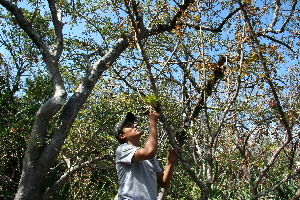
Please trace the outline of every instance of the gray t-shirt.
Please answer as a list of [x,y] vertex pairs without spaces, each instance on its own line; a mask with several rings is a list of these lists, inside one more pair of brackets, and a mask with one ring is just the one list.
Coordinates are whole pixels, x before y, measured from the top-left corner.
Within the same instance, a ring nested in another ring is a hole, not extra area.
[[117,148],[116,155],[116,167],[118,175],[119,180],[119,184],[118,199],[143,200],[157,200],[157,178],[156,173],[163,171],[160,167],[156,158],[137,162],[132,161],[132,158],[136,150],[140,148],[126,143],[121,145]]

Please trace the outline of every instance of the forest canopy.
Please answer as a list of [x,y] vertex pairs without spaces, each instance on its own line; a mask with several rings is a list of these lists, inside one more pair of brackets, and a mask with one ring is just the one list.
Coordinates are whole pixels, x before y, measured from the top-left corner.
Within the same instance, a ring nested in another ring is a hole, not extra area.
[[141,128],[147,133],[147,112],[151,107],[160,113],[158,158],[162,167],[167,162],[163,159],[170,146],[175,149],[179,157],[170,188],[161,191],[159,199],[295,199],[300,197],[299,183],[300,161],[299,156],[300,74],[299,61],[300,29],[299,3],[295,0],[290,1],[246,0],[242,1],[154,0],[136,1],[132,0],[40,1],[29,0],[17,1],[0,0],[0,84],[1,89],[0,100],[0,138],[0,199],[113,199],[117,193],[118,184],[114,161],[117,142],[112,133],[114,125],[129,111],[136,113]]

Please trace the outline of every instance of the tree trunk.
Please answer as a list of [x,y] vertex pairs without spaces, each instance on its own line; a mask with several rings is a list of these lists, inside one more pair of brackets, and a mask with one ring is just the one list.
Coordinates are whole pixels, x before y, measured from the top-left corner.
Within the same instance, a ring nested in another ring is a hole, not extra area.
[[42,199],[43,192],[42,187],[42,183],[44,179],[45,178],[41,176],[40,170],[33,166],[31,168],[26,170],[26,173],[22,173],[21,182],[20,180],[19,186],[15,199],[38,200]]
[[206,183],[204,187],[201,188],[201,193],[200,200],[208,200],[209,198],[209,194],[211,189],[211,185],[213,184],[209,183]]
[[299,200],[300,198],[300,189],[298,189],[298,190],[294,196],[293,196],[291,200]]

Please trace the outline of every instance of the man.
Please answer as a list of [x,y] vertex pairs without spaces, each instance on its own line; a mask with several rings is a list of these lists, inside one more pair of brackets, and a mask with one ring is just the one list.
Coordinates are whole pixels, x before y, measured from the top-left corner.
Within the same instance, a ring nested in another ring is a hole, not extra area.
[[156,158],[158,143],[157,126],[160,115],[157,113],[150,110],[149,117],[149,135],[144,147],[141,147],[140,140],[143,133],[134,121],[135,121],[135,115],[129,112],[123,120],[116,124],[115,131],[115,136],[118,140],[120,144],[116,152],[116,165],[119,181],[118,199],[143,200],[157,200],[157,182],[162,187],[168,187],[172,176],[172,173],[177,156],[174,150],[170,148],[167,158],[167,162],[164,172],[160,167]]

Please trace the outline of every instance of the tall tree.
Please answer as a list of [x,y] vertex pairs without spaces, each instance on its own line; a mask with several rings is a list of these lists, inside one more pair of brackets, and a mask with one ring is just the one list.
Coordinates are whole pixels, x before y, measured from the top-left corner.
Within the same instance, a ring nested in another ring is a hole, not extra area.
[[[53,95],[40,107],[36,114],[36,118],[32,130],[30,139],[24,156],[22,174],[17,193],[15,199],[48,199],[52,194],[52,188],[47,190],[43,189],[43,184],[47,173],[56,160],[72,125],[79,111],[86,100],[91,93],[94,86],[103,72],[109,68],[129,45],[133,40],[133,36],[129,34],[125,34],[119,39],[115,43],[104,55],[98,58],[94,63],[90,65],[82,81],[72,96],[67,101],[67,94],[61,72],[59,62],[61,58],[64,46],[63,33],[63,25],[62,18],[63,14],[62,5],[54,1],[48,1],[49,20],[51,20],[54,34],[52,38],[42,34],[44,30],[38,29],[33,24],[38,21],[36,17],[41,12],[39,2],[32,2],[35,7],[33,12],[24,13],[17,3],[3,0],[0,3],[4,7],[14,16],[17,22],[39,50],[49,74],[53,91]],[[141,37],[145,38],[167,31],[174,29],[176,23],[184,11],[193,2],[187,1],[180,5],[181,9],[177,13],[173,20],[158,27],[152,28]],[[56,129],[50,133],[49,130],[53,118],[58,112],[60,116],[55,123]],[[64,5],[68,2],[62,2]]]
[[[42,57],[50,78],[53,94],[37,111],[23,163],[23,169],[16,199],[48,199],[65,183],[68,177],[94,160],[79,162],[77,166],[69,165],[67,160],[68,170],[49,188],[44,185],[47,174],[56,161],[73,125],[84,105],[102,76],[107,75],[101,82],[111,89],[110,93],[123,94],[110,101],[118,105],[122,104],[122,99],[126,94],[142,104],[131,106],[137,111],[148,105],[160,112],[162,125],[167,137],[161,140],[170,142],[177,151],[184,170],[199,189],[200,198],[231,196],[241,182],[246,189],[244,194],[238,195],[254,199],[282,189],[288,181],[297,182],[295,178],[299,173],[296,162],[298,140],[297,135],[299,117],[297,113],[300,108],[291,102],[300,101],[293,94],[298,80],[286,77],[298,77],[294,56],[300,51],[295,40],[298,36],[297,1],[221,1],[143,1],[64,1],[28,1],[28,6],[23,3],[0,0],[1,5],[14,16],[14,20],[29,37]],[[286,73],[289,64],[294,73]],[[287,166],[289,171],[278,176]],[[290,84],[283,84],[288,79]],[[114,109],[106,105],[106,109]]]

